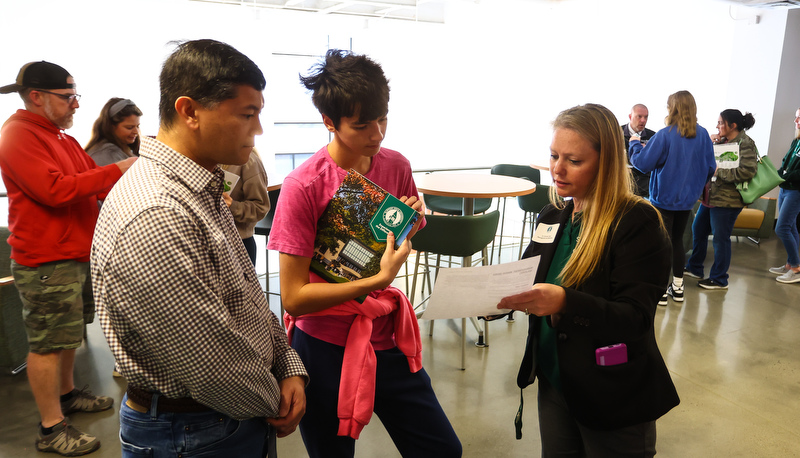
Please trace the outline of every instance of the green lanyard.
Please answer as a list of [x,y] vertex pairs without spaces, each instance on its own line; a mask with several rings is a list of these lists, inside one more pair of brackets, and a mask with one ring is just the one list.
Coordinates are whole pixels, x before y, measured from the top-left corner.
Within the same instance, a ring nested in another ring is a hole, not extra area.
[[[537,352],[537,371],[544,375],[553,387],[561,391],[560,375],[557,352],[557,332],[547,324],[546,319],[541,319],[540,324]],[[570,218],[565,224],[564,230],[556,248],[546,279],[546,283],[560,285],[561,283],[559,276],[575,248],[580,234],[580,217],[574,219]],[[523,390],[520,390],[520,405],[514,421],[517,439],[522,439],[523,413],[524,400],[523,395]]]

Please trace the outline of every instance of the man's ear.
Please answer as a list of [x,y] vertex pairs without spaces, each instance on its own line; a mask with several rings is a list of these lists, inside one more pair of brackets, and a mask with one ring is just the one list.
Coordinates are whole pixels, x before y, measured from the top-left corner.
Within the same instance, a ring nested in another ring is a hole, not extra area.
[[191,97],[181,96],[175,102],[175,107],[179,120],[188,127],[193,130],[197,129],[199,125],[196,109],[197,109],[197,104]]
[[43,99],[44,95],[40,92],[36,90],[31,90],[27,95],[27,101],[24,97],[23,100],[26,104],[29,103],[36,107],[40,107],[44,105]]
[[322,115],[324,126],[325,124],[326,129],[330,131],[330,132],[334,132],[337,130],[336,129],[332,120],[329,116],[328,116],[324,114]]

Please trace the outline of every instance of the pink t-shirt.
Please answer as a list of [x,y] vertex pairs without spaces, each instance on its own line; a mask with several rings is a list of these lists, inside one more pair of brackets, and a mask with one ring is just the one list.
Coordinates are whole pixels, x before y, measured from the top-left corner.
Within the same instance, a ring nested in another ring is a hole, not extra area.
[[[283,181],[269,238],[268,249],[288,254],[311,258],[319,219],[334,194],[348,173],[334,162],[325,146],[288,175]],[[382,147],[373,158],[365,177],[397,197],[419,195],[413,179],[409,161],[399,153]],[[356,316],[322,316],[299,318],[296,326],[315,338],[344,347],[351,324]],[[395,347],[392,335],[394,327],[391,314],[374,320],[371,340],[376,351]],[[370,294],[376,296],[379,290]]]

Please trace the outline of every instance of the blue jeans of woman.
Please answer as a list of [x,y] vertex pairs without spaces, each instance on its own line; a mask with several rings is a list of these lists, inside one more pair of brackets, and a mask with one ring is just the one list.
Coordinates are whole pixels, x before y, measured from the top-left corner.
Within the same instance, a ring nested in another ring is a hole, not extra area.
[[123,398],[120,410],[120,430],[119,434],[123,458],[145,457],[162,458],[181,456],[187,458],[243,457],[260,458],[267,456],[270,427],[262,417],[238,421],[214,411],[195,413],[179,413],[159,412],[156,406],[152,406],[147,412],[138,412],[127,405],[127,393]]
[[707,207],[701,204],[692,225],[693,241],[692,253],[687,263],[687,269],[702,277],[704,269],[703,264],[707,254],[708,236],[713,233],[714,260],[708,278],[722,285],[728,286],[728,270],[731,259],[731,243],[730,239],[735,222],[743,208]]
[[787,263],[794,268],[800,266],[800,236],[798,232],[797,218],[800,213],[800,190],[788,190],[781,188],[779,193],[778,202],[779,212],[775,230],[776,235],[783,244],[787,252]]

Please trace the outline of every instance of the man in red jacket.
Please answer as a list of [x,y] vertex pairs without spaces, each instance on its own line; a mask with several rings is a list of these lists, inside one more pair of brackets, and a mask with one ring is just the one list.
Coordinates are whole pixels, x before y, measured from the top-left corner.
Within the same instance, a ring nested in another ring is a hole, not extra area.
[[11,255],[11,269],[23,303],[23,313],[30,349],[27,366],[29,381],[41,418],[36,445],[37,450],[70,455],[87,454],[99,448],[101,442],[95,437],[79,431],[69,424],[66,415],[78,411],[93,412],[109,409],[113,403],[113,398],[92,395],[88,391],[75,389],[73,374],[75,350],[81,345],[84,325],[93,321],[94,307],[88,267],[92,237],[98,214],[98,200],[102,200],[114,184],[137,158],[133,158],[99,168],[75,140],[63,132],[72,126],[79,99],[73,77],[60,66],[42,61],[28,63],[20,70],[16,83],[0,87],[0,94],[18,92],[25,105],[7,120],[0,131],[0,169],[8,194]]

